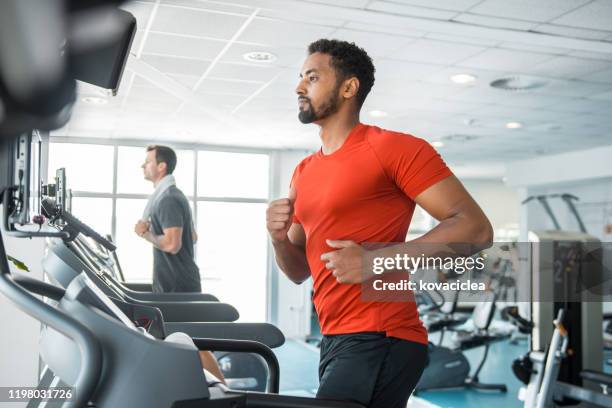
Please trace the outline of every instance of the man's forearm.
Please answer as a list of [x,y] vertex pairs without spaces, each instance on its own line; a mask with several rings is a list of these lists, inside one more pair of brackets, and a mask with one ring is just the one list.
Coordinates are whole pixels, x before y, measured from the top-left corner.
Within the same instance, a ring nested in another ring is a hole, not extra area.
[[273,242],[276,261],[281,270],[286,274],[289,279],[296,283],[301,283],[310,277],[310,271],[304,249],[291,243],[288,239],[280,242]]
[[149,231],[145,232],[141,237],[152,244],[158,249],[162,250],[163,251],[162,245],[163,235],[158,236],[154,234],[149,230]]

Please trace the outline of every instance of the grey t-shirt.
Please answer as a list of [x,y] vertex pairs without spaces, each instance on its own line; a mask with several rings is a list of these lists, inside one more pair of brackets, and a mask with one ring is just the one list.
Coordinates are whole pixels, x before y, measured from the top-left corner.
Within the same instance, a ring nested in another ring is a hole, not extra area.
[[195,262],[192,233],[192,221],[191,212],[187,198],[176,186],[171,186],[164,192],[151,212],[151,223],[154,235],[162,235],[164,229],[174,227],[182,227],[182,246],[178,253],[174,255],[154,248],[153,292],[201,292],[199,269]]

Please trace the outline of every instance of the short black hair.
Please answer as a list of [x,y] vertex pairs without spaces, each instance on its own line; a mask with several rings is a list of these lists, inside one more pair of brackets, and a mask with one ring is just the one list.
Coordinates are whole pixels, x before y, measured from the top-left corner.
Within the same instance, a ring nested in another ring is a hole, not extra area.
[[159,163],[163,162],[166,163],[167,169],[167,174],[172,174],[176,167],[177,162],[177,158],[176,154],[173,149],[169,147],[161,145],[151,145],[146,148],[147,152],[155,150],[156,161]]
[[359,88],[357,94],[358,107],[362,106],[374,83],[375,79],[375,68],[371,58],[363,48],[358,47],[356,43],[333,39],[320,39],[308,45],[308,55],[319,52],[331,56],[331,64],[338,76],[338,80],[342,81],[354,75],[359,81]]

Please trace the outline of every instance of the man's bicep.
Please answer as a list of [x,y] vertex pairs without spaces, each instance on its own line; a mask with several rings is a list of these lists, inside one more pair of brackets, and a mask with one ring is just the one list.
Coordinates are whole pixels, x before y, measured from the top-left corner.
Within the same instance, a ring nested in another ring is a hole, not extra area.
[[293,223],[289,229],[288,233],[288,237],[291,243],[304,249],[306,245],[306,239],[305,232],[301,224],[297,223]]
[[442,220],[453,216],[466,206],[478,206],[473,199],[458,179],[454,176],[449,176],[431,186],[419,194],[415,199],[416,203],[437,220]]

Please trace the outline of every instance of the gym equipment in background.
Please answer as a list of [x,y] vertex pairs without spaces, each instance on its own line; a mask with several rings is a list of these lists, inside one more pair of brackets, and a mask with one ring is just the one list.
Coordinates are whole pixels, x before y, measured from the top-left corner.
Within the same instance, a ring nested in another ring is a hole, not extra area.
[[[507,392],[506,384],[488,384],[480,382],[479,374],[487,359],[490,343],[505,339],[509,335],[489,333],[489,327],[495,313],[495,294],[491,292],[486,292],[485,298],[477,304],[473,311],[472,318],[475,330],[471,331],[456,331],[453,347],[446,347],[429,344],[429,361],[420,380],[415,389],[415,393],[422,391],[453,388],[472,388],[480,390]],[[484,347],[483,355],[474,373],[470,375],[470,365],[463,351],[480,346]]]
[[529,352],[528,358],[524,358],[513,366],[517,378],[528,386],[521,391],[525,408],[552,408],[558,405],[565,405],[570,402],[574,405],[579,402],[587,402],[589,406],[612,407],[612,395],[608,395],[608,387],[612,387],[612,376],[597,370],[581,370],[578,374],[582,380],[597,384],[597,389],[590,389],[562,381],[558,379],[563,361],[572,354],[568,330],[564,325],[565,315],[564,309],[559,309],[556,319],[553,323],[555,327],[550,345],[546,352],[538,351]]

